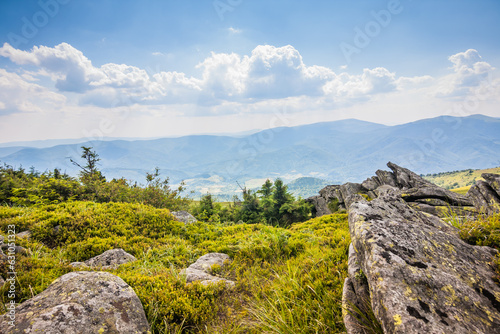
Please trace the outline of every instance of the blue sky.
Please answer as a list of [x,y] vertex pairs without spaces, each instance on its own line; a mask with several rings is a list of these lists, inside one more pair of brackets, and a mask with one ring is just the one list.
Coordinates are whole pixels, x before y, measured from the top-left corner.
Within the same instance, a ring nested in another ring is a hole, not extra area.
[[461,116],[478,113],[500,117],[498,68],[500,64],[500,0],[462,1],[409,0],[333,1],[188,0],[178,1],[102,1],[60,0],[18,1],[0,1],[0,142],[56,138],[137,137],[173,136],[197,133],[225,133],[349,118],[356,118],[386,124],[394,124],[446,114]]

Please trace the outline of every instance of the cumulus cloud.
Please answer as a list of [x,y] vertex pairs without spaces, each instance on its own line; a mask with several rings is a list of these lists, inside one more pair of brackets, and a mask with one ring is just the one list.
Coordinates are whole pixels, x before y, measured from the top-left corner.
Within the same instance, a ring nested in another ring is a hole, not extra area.
[[397,82],[395,73],[391,72],[384,68],[379,67],[372,69],[364,69],[362,74],[358,75],[351,75],[345,72],[338,75],[332,80],[325,84],[323,88],[325,94],[335,100],[344,102],[351,99],[356,100],[365,100],[369,99],[371,95],[390,92],[397,88]]
[[241,99],[277,99],[303,95],[322,95],[322,86],[335,74],[328,68],[317,66],[306,66],[299,52],[291,46],[279,47],[264,45],[255,48],[250,56],[241,57],[236,54],[213,54],[197,66],[203,70],[203,78],[202,83],[205,93],[215,98],[232,100]]
[[[195,67],[201,71],[201,77],[193,77],[177,71],[150,73],[144,69],[124,64],[110,63],[97,67],[80,51],[65,42],[53,47],[40,46],[28,51],[19,50],[6,43],[0,49],[0,55],[21,66],[21,74],[2,72],[3,76],[9,76],[9,87],[5,87],[0,94],[0,110],[10,110],[23,111],[40,109],[40,103],[33,103],[39,99],[46,99],[48,104],[60,103],[68,91],[77,93],[71,101],[78,101],[80,105],[92,105],[105,108],[138,105],[150,106],[171,105],[193,105],[200,115],[245,112],[255,112],[264,105],[291,105],[315,108],[334,108],[349,106],[361,101],[374,100],[375,96],[395,92],[407,92],[425,89],[431,91],[433,96],[454,96],[467,93],[470,89],[476,87],[493,71],[493,67],[484,61],[476,50],[468,50],[449,57],[452,73],[442,78],[434,78],[428,75],[412,77],[399,77],[388,69],[383,67],[367,68],[360,73],[349,73],[344,65],[337,73],[326,67],[314,65],[306,65],[299,51],[290,45],[279,47],[268,45],[258,45],[248,56],[234,53],[213,53]],[[30,98],[22,100],[8,99],[9,92],[17,86],[17,91],[12,95],[29,94]],[[41,83],[48,79],[53,80],[56,90],[44,87]]]
[[493,72],[494,68],[489,63],[482,61],[482,58],[477,50],[470,49],[466,51],[458,53],[449,57],[448,59],[452,64],[453,73],[447,76],[442,79],[438,91],[437,96],[444,97],[462,96],[467,94],[470,90],[472,88],[480,86],[488,77]]
[[58,74],[60,77],[57,79],[56,86],[59,90],[64,91],[82,92],[86,90],[90,82],[101,79],[103,74],[92,65],[90,60],[84,56],[82,52],[74,48],[70,45],[66,43],[62,43],[52,48],[44,46],[39,47],[35,46],[31,51],[24,51],[16,49],[6,42],[0,50],[0,56],[6,57],[16,64],[25,65],[33,65],[38,66],[50,72]]
[[80,99],[81,103],[107,107],[126,104],[195,103],[214,106],[224,102],[254,102],[265,99],[283,99],[301,96],[320,97],[326,94],[330,99],[356,99],[393,90],[396,86],[395,75],[384,68],[365,69],[361,75],[337,74],[330,69],[320,66],[307,66],[298,50],[291,46],[277,47],[269,45],[258,45],[250,55],[241,56],[237,54],[213,53],[196,67],[202,70],[202,78],[187,77],[184,73],[175,72],[162,72],[150,75],[144,70],[130,65],[109,63],[95,68],[89,59],[80,51],[65,42],[52,48],[44,46],[35,47],[30,51],[18,50],[6,43],[0,50],[0,55],[19,65],[32,65],[39,68],[39,72],[55,78],[55,87],[62,92],[70,91],[84,94]]
[[28,81],[20,75],[0,69],[0,114],[7,114],[23,112],[44,112],[56,110],[60,110],[66,101],[64,95],[53,92],[43,86]]

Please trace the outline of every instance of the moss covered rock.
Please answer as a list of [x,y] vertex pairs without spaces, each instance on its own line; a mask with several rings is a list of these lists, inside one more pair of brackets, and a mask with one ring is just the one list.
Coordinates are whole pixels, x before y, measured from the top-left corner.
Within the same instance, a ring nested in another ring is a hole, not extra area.
[[120,278],[107,272],[73,272],[62,276],[56,280],[43,292],[19,305],[16,309],[13,324],[8,312],[4,315],[0,325],[0,332],[8,334],[19,333],[109,333],[150,333],[150,327],[148,323],[141,303],[133,289]]
[[[370,202],[361,199],[350,206],[349,219],[349,227],[356,258],[349,263],[358,263],[368,283],[371,307],[376,318],[383,328],[384,333],[500,333],[500,287],[493,279],[495,274],[492,264],[496,250],[488,247],[472,246],[461,240],[456,229],[435,216],[419,212],[413,209],[396,194],[388,193]],[[344,307],[362,303],[356,300],[344,300]],[[361,297],[366,294],[355,291],[355,295]],[[357,286],[351,283],[350,290],[356,290]],[[357,277],[350,277],[352,283]]]

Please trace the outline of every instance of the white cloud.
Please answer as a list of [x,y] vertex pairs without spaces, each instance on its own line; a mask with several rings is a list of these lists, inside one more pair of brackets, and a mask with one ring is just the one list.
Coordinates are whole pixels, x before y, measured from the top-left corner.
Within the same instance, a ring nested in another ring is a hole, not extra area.
[[250,55],[241,56],[237,54],[213,53],[196,67],[202,70],[202,78],[187,77],[184,73],[175,72],[161,72],[151,76],[144,70],[130,65],[107,63],[98,68],[93,66],[90,60],[80,51],[65,42],[52,48],[44,46],[34,48],[30,51],[18,50],[6,43],[0,50],[1,55],[20,65],[30,65],[38,67],[38,74],[50,76],[55,82],[56,88],[62,92],[69,91],[83,94],[80,99],[81,103],[107,107],[128,104],[192,103],[208,106],[216,106],[225,101],[230,102],[251,103],[265,99],[283,99],[300,96],[321,97],[326,94],[329,99],[346,101],[350,99],[357,102],[360,98],[366,100],[369,95],[384,93],[396,88],[395,74],[384,68],[365,69],[361,75],[337,74],[328,68],[320,66],[306,66],[298,50],[289,45],[282,47],[266,45],[257,46]]
[[328,68],[317,66],[306,66],[299,52],[291,46],[279,47],[266,45],[256,47],[250,56],[242,57],[236,54],[213,54],[197,66],[203,70],[202,82],[204,94],[214,98],[232,100],[277,99],[303,95],[312,95],[317,96],[322,95],[322,87],[329,79],[334,77],[334,73]]
[[144,69],[124,64],[108,63],[96,68],[84,54],[65,42],[52,48],[44,46],[36,47],[29,51],[18,50],[7,44],[0,48],[0,55],[19,65],[18,74],[0,69],[0,115],[17,114],[21,112],[44,113],[55,111],[93,116],[131,109],[138,119],[144,117],[141,122],[154,121],[151,117],[182,117],[189,118],[211,116],[215,119],[241,116],[248,120],[254,117],[261,122],[278,110],[285,109],[307,120],[322,121],[321,115],[333,115],[347,117],[358,117],[371,120],[396,110],[424,110],[429,115],[445,112],[447,100],[435,96],[457,96],[464,97],[484,85],[484,78],[493,72],[493,67],[482,60],[478,52],[472,49],[449,57],[452,73],[443,77],[434,77],[427,75],[411,77],[399,77],[388,69],[381,67],[365,69],[360,73],[349,73],[344,65],[338,73],[327,67],[312,65],[306,65],[299,51],[291,46],[278,47],[267,45],[257,46],[248,56],[234,53],[213,53],[196,66],[202,72],[198,78],[174,71],[150,74]]
[[229,30],[229,32],[233,34],[239,34],[243,31],[240,29],[238,29],[231,27],[227,29]]
[[480,86],[483,81],[487,79],[489,75],[491,75],[494,69],[491,65],[483,61],[477,50],[471,49],[453,55],[448,58],[452,64],[453,73],[441,79],[439,87],[438,86],[437,96],[442,97],[460,97],[468,94],[472,88]]
[[67,91],[82,92],[86,90],[90,82],[101,79],[102,73],[93,66],[88,58],[84,56],[82,52],[74,48],[70,45],[66,43],[62,43],[52,48],[44,46],[34,47],[31,52],[19,50],[14,48],[6,42],[0,50],[0,56],[8,57],[12,62],[22,65],[33,65],[38,66],[50,72],[60,74],[60,78],[56,81],[56,87],[62,91]]
[[335,76],[335,78],[324,85],[323,88],[324,93],[330,97],[335,101],[346,102],[350,100],[356,101],[363,100],[368,100],[372,95],[390,92],[396,90],[397,84],[395,73],[393,73],[384,68],[379,67],[372,69],[364,69],[362,75],[351,75],[345,72]]
[[434,78],[428,75],[423,75],[425,76],[407,77],[400,77],[396,80],[397,84],[399,90],[403,90],[415,88],[419,88],[427,86],[433,83],[435,80]]
[[57,110],[61,110],[66,101],[65,96],[51,91],[47,88],[37,84],[28,81],[20,75],[0,69],[0,115],[21,112],[41,112],[45,113]]

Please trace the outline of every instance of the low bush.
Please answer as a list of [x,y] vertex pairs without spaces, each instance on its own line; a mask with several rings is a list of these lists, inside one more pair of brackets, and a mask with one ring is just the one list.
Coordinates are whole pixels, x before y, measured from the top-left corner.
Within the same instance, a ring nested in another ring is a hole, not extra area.
[[[123,278],[135,291],[141,300],[154,333],[260,333],[268,331],[303,333],[334,333],[343,331],[341,304],[341,294],[343,281],[347,274],[347,249],[350,242],[346,214],[336,214],[294,224],[288,229],[261,224],[225,224],[217,222],[186,224],[176,221],[167,209],[160,209],[141,204],[119,203],[72,202],[24,207],[0,207],[0,234],[6,236],[8,224],[16,225],[18,232],[28,229],[33,233],[29,239],[17,239],[17,243],[28,250],[26,255],[17,255],[16,301],[22,302],[41,292],[56,278],[71,271],[79,270],[68,265],[75,261],[84,261],[109,249],[122,248],[139,259],[109,271]],[[233,259],[229,266],[212,268],[214,274],[236,281],[236,288],[229,290],[222,285],[204,286],[198,283],[186,284],[180,272],[201,256],[210,252],[224,252]],[[3,302],[8,301],[5,288],[0,291]],[[6,276],[8,267],[1,265],[0,275]]]

